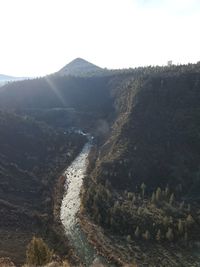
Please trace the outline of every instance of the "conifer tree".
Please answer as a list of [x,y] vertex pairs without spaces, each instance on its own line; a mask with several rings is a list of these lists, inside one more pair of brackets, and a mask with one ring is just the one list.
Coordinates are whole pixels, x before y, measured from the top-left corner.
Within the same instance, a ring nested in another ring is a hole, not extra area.
[[189,233],[185,232],[184,237],[184,241],[187,242],[188,240],[188,234]]
[[161,241],[161,230],[159,228],[156,235],[156,239],[158,242]]
[[186,219],[186,222],[188,226],[192,226],[190,225],[194,224],[194,220],[192,216],[190,215],[192,214],[189,214]]
[[141,185],[142,195],[142,197],[144,197],[146,188],[146,186],[143,182]]
[[169,186],[167,185],[165,189],[165,196],[168,197],[169,195],[169,191],[170,193],[169,188]]
[[134,233],[134,234],[136,238],[139,238],[140,234],[140,231],[138,225]]
[[150,233],[147,229],[143,235],[144,239],[146,240],[150,240],[150,236],[151,238]]
[[163,222],[164,226],[168,226],[169,224],[169,220],[167,216],[166,215],[163,219]]
[[156,200],[158,203],[161,199],[161,189],[159,186],[156,191]]
[[179,208],[182,210],[184,206],[184,202],[183,200],[180,204]]
[[168,230],[166,234],[166,238],[170,241],[173,241],[174,240],[174,236],[173,231],[171,228],[168,228]]
[[142,207],[139,207],[137,211],[137,214],[140,216],[142,213]]
[[154,203],[155,203],[156,199],[156,196],[154,192],[152,193],[151,202]]
[[128,234],[126,239],[128,243],[129,242],[131,241],[131,236],[129,235]]
[[174,202],[175,198],[174,193],[172,193],[169,200],[169,204],[172,205]]
[[26,258],[27,264],[35,266],[42,266],[50,262],[52,258],[53,252],[49,249],[47,245],[43,240],[44,239],[40,238],[33,237],[30,243],[28,244],[26,252]]
[[184,226],[182,221],[183,220],[179,219],[178,224],[178,230],[179,234],[182,234],[184,230]]

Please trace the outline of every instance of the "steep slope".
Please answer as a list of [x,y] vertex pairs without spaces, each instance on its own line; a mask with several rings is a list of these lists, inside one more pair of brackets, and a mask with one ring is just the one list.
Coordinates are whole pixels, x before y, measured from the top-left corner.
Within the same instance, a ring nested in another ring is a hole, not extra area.
[[52,75],[44,78],[37,78],[39,79],[21,81],[6,85],[3,88],[4,90],[1,94],[0,104],[2,108],[12,109],[39,108],[41,109],[46,108],[69,108],[87,112],[93,111],[96,108],[100,112],[103,106],[108,110],[109,93],[107,89],[110,77],[93,77],[89,78],[69,77],[60,77],[56,75]]
[[[129,98],[126,103],[127,109],[126,113],[121,113],[111,135],[111,140],[107,140],[112,144],[102,160],[110,171],[111,168],[115,172],[120,173],[121,178],[110,175],[104,178],[112,182],[112,184],[119,188],[135,188],[144,182],[152,189],[156,186],[165,186],[170,183],[173,186],[181,183],[188,193],[197,185],[198,180],[200,149],[199,148],[200,141],[198,133],[200,129],[200,112],[199,108],[200,92],[199,73],[186,73],[176,76],[171,76],[166,77],[162,75],[148,79],[144,79],[138,86],[138,93],[134,96],[135,82],[130,85],[129,92]],[[125,161],[123,164],[117,164],[120,160]],[[115,161],[117,165],[114,167]]]
[[20,114],[25,115],[34,116],[35,119],[45,121],[56,127],[78,127],[98,134],[98,132],[103,130],[103,125],[109,129],[110,118],[114,115],[113,100],[110,88],[114,87],[111,82],[115,79],[114,76],[98,77],[91,77],[85,78],[53,75],[38,79],[22,81],[9,84],[3,87],[3,90],[0,94],[0,108],[8,110],[14,110]]
[[[9,113],[0,112],[0,219],[0,256],[10,256],[18,263],[24,261],[26,246],[33,234],[39,234],[50,240],[58,238],[53,228],[53,190],[61,171],[70,163],[81,148],[85,141],[84,137],[74,134],[69,134],[57,131],[44,124],[35,122],[33,119],[27,117],[23,118],[19,116]],[[57,250],[62,243],[62,240],[58,241],[54,245]]]
[[65,66],[60,70],[59,69],[58,74],[63,75],[80,76],[92,75],[97,74],[103,72],[103,69],[81,58],[76,58]]
[[[83,191],[82,198],[85,214],[89,215],[92,220],[107,230],[106,235],[112,238],[108,241],[114,243],[112,250],[116,252],[116,258],[137,258],[139,266],[143,264],[161,266],[188,266],[191,256],[195,266],[199,260],[190,249],[186,254],[185,247],[189,244],[195,250],[195,242],[200,241],[199,228],[199,201],[200,179],[199,175],[200,145],[199,133],[200,129],[200,111],[199,107],[200,95],[200,64],[195,65],[183,66],[169,68],[143,70],[140,76],[133,76],[126,86],[115,91],[115,105],[118,116],[114,123],[109,137],[103,145],[90,155],[90,166]],[[107,251],[111,248],[102,247],[98,238],[91,241],[102,250]],[[174,243],[174,251],[166,246],[167,242]],[[160,254],[167,255],[164,259],[162,264],[159,260]],[[82,225],[89,233],[87,222]],[[119,253],[121,245],[124,249],[124,254]],[[176,253],[182,255],[181,260],[176,257]],[[113,242],[113,232],[116,236]],[[151,253],[155,253],[151,259]]]

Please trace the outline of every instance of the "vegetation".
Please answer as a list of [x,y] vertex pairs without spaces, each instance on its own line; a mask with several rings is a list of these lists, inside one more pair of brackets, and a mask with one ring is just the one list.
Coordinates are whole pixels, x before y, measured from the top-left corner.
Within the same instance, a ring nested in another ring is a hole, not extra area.
[[30,117],[24,117],[11,113],[1,111],[0,114],[0,213],[1,218],[0,223],[0,234],[2,238],[0,241],[0,256],[5,256],[5,250],[8,256],[12,250],[13,260],[18,263],[22,263],[25,255],[25,246],[34,233],[48,238],[49,243],[55,242],[54,248],[62,253],[66,245],[63,239],[55,228],[53,213],[54,205],[53,191],[56,181],[59,176],[61,171],[71,162],[82,147],[85,142],[85,138],[77,134],[60,131],[45,124],[37,121]]
[[198,103],[200,99],[200,64],[184,66],[174,66],[167,68],[146,68],[137,73],[133,74],[131,79],[126,80],[112,91],[116,113],[116,117],[112,126],[112,131],[102,147],[100,147],[98,157],[92,161],[93,169],[89,166],[87,178],[85,182],[82,200],[84,211],[90,218],[105,229],[107,235],[115,236],[130,242],[130,237],[133,244],[147,241],[157,246],[174,243],[178,249],[183,251],[185,247],[195,247],[196,242],[200,241],[199,228],[199,179],[200,141],[199,137],[200,125],[200,111]]
[[156,246],[167,244],[173,244],[183,247],[192,246],[199,238],[199,197],[200,175],[199,167],[200,157],[200,111],[199,107],[200,97],[200,63],[194,64],[166,67],[150,67],[116,71],[110,71],[88,77],[61,76],[57,74],[43,78],[12,83],[1,88],[0,97],[0,149],[0,203],[1,207],[0,212],[1,218],[7,218],[0,222],[2,231],[6,233],[7,228],[11,233],[16,224],[20,234],[28,231],[32,233],[39,229],[49,237],[52,233],[45,225],[49,225],[53,217],[53,203],[52,196],[56,178],[64,166],[70,162],[78,152],[85,140],[76,134],[65,131],[70,127],[82,127],[92,133],[96,138],[96,143],[89,157],[89,166],[82,193],[82,210],[94,221],[109,233],[118,236],[131,246],[133,242],[144,243],[147,247],[151,242]]
[[53,252],[49,249],[47,244],[40,238],[33,237],[31,241],[28,245],[26,253],[27,263],[28,264],[32,266],[40,266],[44,265],[48,263],[52,260]]
[[[187,232],[187,241],[192,241],[199,240],[199,225],[195,222],[194,217],[198,220],[198,214],[196,214],[194,209],[192,216],[188,210],[186,204],[180,208],[180,200],[174,200],[171,202],[172,197],[175,193],[171,193],[167,197],[165,193],[166,189],[162,191],[159,186],[156,190],[158,198],[153,201],[151,195],[143,197],[140,192],[130,192],[124,191],[122,194],[112,191],[108,187],[101,184],[97,187],[95,184],[95,190],[84,195],[83,199],[84,203],[90,203],[86,206],[86,210],[96,222],[106,228],[110,231],[119,234],[127,236],[127,240],[134,239],[132,240],[139,239],[150,240],[156,242],[164,241],[177,242],[180,244],[185,245],[184,241],[184,236]],[[155,197],[155,192],[152,193]],[[168,190],[170,192],[169,187]]]

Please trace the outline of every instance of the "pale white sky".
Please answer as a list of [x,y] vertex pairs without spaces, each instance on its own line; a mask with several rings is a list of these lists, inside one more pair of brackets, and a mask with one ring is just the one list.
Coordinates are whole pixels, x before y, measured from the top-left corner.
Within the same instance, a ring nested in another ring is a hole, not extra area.
[[0,73],[18,76],[33,76],[49,74],[58,70],[76,57],[81,57],[102,67],[115,68],[131,67],[149,65],[162,65],[171,59],[175,63],[184,63],[200,61],[200,0],[0,0]]

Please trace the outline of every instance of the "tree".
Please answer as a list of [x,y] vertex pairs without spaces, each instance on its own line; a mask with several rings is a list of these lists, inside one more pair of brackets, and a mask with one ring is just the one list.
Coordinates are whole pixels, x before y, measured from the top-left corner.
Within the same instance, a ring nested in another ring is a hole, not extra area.
[[142,193],[142,197],[144,197],[145,193],[146,187],[145,183],[142,183],[141,186]]
[[161,192],[162,192],[160,187],[158,187],[156,191],[156,201],[158,201],[159,202],[161,198]]
[[178,226],[178,231],[181,235],[182,234],[184,230],[184,226],[182,221],[183,220],[179,219]]
[[161,231],[160,228],[157,232],[156,236],[156,240],[159,242],[161,239]]
[[183,200],[180,204],[180,206],[179,206],[181,210],[184,208],[184,204],[185,204]]
[[132,202],[134,204],[136,200],[136,196],[135,193],[133,193]]
[[141,215],[143,210],[142,207],[139,207],[137,211],[137,214],[140,216]]
[[134,234],[136,238],[139,238],[140,234],[140,231],[138,225],[137,227]]
[[184,237],[184,241],[187,242],[188,240],[188,234],[189,233],[185,232]]
[[150,240],[150,236],[151,238],[150,233],[147,229],[143,235],[144,239],[149,240]]
[[151,202],[154,203],[155,203],[156,199],[155,193],[154,192],[152,193]]
[[127,242],[131,242],[131,236],[129,235],[128,234],[126,240],[127,238]]
[[174,202],[175,198],[174,193],[172,193],[169,200],[169,204],[172,205]]
[[133,196],[134,195],[130,192],[129,191],[127,196],[129,200],[132,200]]
[[168,228],[168,230],[166,234],[166,238],[170,241],[173,241],[174,240],[174,236],[173,231],[171,228]]
[[167,185],[165,189],[165,196],[168,197],[169,195],[169,186]]
[[44,265],[50,262],[52,258],[53,252],[49,249],[47,245],[43,240],[44,239],[40,238],[33,237],[30,243],[28,244],[26,252],[26,258],[27,264],[33,265],[40,266]]
[[164,226],[168,226],[169,224],[169,219],[166,215],[163,219],[163,222]]
[[189,214],[186,219],[186,222],[188,226],[191,226],[194,222],[194,220],[192,216],[190,215],[192,214]]
[[191,210],[191,205],[189,203],[187,208],[188,212],[192,211]]

